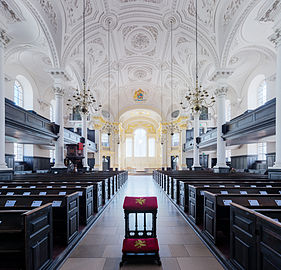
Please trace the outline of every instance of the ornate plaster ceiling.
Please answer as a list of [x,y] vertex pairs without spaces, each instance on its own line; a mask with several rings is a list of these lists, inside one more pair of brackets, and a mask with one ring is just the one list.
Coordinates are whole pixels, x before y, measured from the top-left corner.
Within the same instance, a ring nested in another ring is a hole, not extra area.
[[[150,108],[160,113],[160,95],[163,95],[162,114],[165,118],[171,111],[171,107],[177,108],[187,88],[194,86],[195,16],[195,0],[86,0],[87,80],[98,101],[104,105],[105,110],[109,110],[107,99],[107,84],[108,80],[107,65],[107,40],[108,22],[110,22],[111,52],[111,114],[116,118],[118,114],[117,98],[118,74],[120,74],[120,101],[119,110],[125,111],[134,106]],[[81,86],[82,68],[82,1],[76,0],[0,0],[0,27],[6,29],[11,38],[6,53],[6,61],[10,64],[15,60],[14,55],[27,50],[37,52],[28,59],[28,53],[21,57],[21,64],[41,80],[45,78],[46,86],[51,87],[51,79],[48,74],[48,67],[66,69],[72,78],[66,87],[66,96],[71,95],[73,87]],[[235,96],[244,97],[241,93],[243,83],[260,63],[255,57],[262,58],[273,66],[275,65],[275,48],[268,40],[268,36],[272,31],[273,24],[270,18],[271,14],[265,15],[264,0],[198,0],[199,32],[199,63],[200,81],[212,92],[216,87],[210,76],[218,69],[234,69],[228,82]],[[170,99],[170,64],[170,22],[171,18],[173,22],[173,62],[174,70],[173,79],[174,105]],[[133,97],[134,91],[140,88],[145,92],[145,102],[137,104]],[[257,35],[252,35],[260,29],[264,32]],[[34,63],[44,68],[35,69]]]

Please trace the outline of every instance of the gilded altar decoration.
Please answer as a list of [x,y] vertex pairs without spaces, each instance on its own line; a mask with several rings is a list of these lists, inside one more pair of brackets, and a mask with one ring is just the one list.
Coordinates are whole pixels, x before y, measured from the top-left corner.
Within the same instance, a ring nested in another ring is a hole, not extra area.
[[136,241],[134,246],[137,248],[141,248],[146,246],[146,241],[144,240],[138,240]]
[[136,203],[141,205],[141,206],[145,204],[146,200],[147,199],[142,198],[138,198],[137,200],[136,198]]
[[144,98],[144,91],[142,89],[138,89],[137,91],[136,89],[134,96],[134,100],[138,102],[146,100]]

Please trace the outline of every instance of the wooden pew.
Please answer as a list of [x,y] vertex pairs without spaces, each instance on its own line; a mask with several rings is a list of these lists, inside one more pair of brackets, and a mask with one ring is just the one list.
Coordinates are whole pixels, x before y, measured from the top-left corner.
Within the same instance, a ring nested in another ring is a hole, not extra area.
[[68,187],[69,188],[77,188],[77,189],[91,185],[93,186],[93,205],[94,213],[98,213],[101,209],[103,205],[103,188],[102,190],[103,182],[101,181],[87,182],[81,183],[80,181],[78,182],[57,182],[51,181],[49,182],[45,181],[44,183],[34,182],[24,181],[26,182],[7,182],[0,184],[0,189],[11,188],[28,188],[33,189],[40,188],[44,189],[57,188],[63,189]]
[[38,195],[27,196],[23,195],[0,195],[0,210],[16,210],[19,208],[31,209],[36,208],[47,203],[52,203],[53,211],[53,215],[54,241],[57,243],[62,243],[66,245],[70,243],[77,235],[79,231],[79,192],[74,193],[69,195],[44,195],[46,196]]
[[213,182],[215,181],[211,180],[207,179],[208,180],[192,181],[180,181],[179,205],[185,212],[189,213],[189,185],[199,185],[197,184],[203,185],[206,187],[212,186],[215,187],[234,185],[234,187],[242,187],[246,186],[253,187],[264,187],[268,186],[277,187],[281,186],[281,182],[275,181],[260,181],[254,182],[246,180],[240,179],[235,180],[235,181],[230,180],[232,181],[222,179],[219,181]]
[[51,204],[46,204],[31,210],[20,209],[16,210],[0,210],[0,269],[24,269],[29,270],[40,269],[44,269],[51,263],[53,255],[53,239],[52,216],[52,208]]
[[231,187],[227,185],[219,185],[222,187],[212,187],[214,186],[209,187],[189,185],[189,217],[194,223],[198,225],[203,224],[204,204],[204,192],[207,191],[214,194],[240,194],[244,195],[249,194],[281,194],[281,182],[279,187],[250,187],[248,186],[238,187],[235,185]]
[[[279,202],[281,202],[281,195],[271,195],[249,194],[245,195],[237,194],[230,194],[226,195],[220,194],[213,194],[205,190],[204,195],[204,211],[203,232],[214,244],[225,241],[229,241],[230,215],[230,203],[234,202],[248,208],[260,209],[269,208],[280,208]],[[220,235],[220,237],[217,236]]]
[[86,225],[93,219],[94,215],[94,210],[93,185],[89,186],[84,187],[80,186],[71,187],[65,186],[65,188],[59,188],[51,186],[44,187],[30,188],[19,187],[17,188],[8,188],[0,189],[0,195],[23,195],[27,196],[34,195],[68,195],[77,192],[79,193],[79,216],[80,224]]
[[243,270],[254,270],[258,269],[263,270],[269,269],[275,270],[280,269],[281,265],[281,209],[264,209],[252,210],[237,204],[232,203],[230,207],[230,260],[235,267],[235,268]]

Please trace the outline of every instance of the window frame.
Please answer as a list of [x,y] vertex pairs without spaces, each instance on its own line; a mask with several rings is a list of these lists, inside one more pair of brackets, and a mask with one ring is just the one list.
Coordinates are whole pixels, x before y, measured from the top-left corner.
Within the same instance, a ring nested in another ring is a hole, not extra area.
[[14,101],[17,106],[24,107],[24,90],[22,84],[17,80],[15,80],[14,85]]

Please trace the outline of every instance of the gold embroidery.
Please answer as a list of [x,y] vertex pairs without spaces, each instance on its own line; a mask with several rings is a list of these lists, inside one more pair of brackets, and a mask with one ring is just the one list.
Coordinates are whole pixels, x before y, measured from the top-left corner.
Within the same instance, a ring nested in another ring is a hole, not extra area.
[[141,206],[145,204],[146,200],[147,199],[140,198],[138,199],[136,199],[136,203],[141,205]]
[[141,240],[138,240],[136,241],[134,246],[137,248],[141,248],[146,246],[146,242]]

